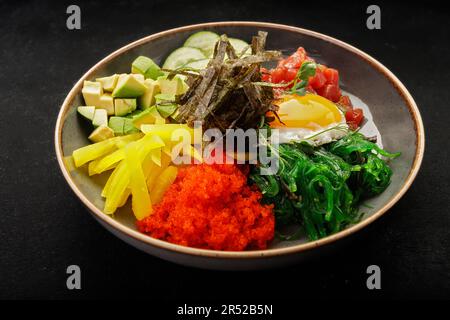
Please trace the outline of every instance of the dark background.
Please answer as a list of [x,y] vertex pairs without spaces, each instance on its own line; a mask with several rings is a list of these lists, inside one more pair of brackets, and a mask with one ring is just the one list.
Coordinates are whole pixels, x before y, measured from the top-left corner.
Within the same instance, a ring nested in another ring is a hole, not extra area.
[[[332,298],[450,298],[449,147],[449,92],[450,80],[449,11],[440,4],[427,1],[423,4],[374,2],[381,6],[382,30],[371,31],[366,28],[366,9],[370,2],[346,2],[298,1],[294,4],[281,1],[148,1],[120,2],[76,1],[51,4],[41,1],[0,1],[0,202],[0,298],[80,299],[85,298],[148,298],[167,301],[174,299],[179,301],[215,299],[219,301],[249,299],[259,302],[269,302],[275,299]],[[222,20],[251,20],[275,22],[312,29],[348,42],[375,57],[393,71],[410,90],[421,110],[426,130],[426,151],[422,169],[410,190],[387,215],[364,230],[342,250],[318,260],[282,269],[246,272],[222,272],[193,269],[176,265],[145,254],[120,241],[94,221],[66,184],[57,165],[53,143],[53,132],[58,111],[66,94],[87,69],[111,52],[132,41],[155,32],[188,24]],[[82,12],[82,30],[70,32],[66,27],[66,9],[69,4],[79,4]],[[366,287],[366,267],[372,264],[380,265],[382,273],[382,291],[369,291]],[[73,263],[82,268],[82,290],[66,290],[66,267]]]

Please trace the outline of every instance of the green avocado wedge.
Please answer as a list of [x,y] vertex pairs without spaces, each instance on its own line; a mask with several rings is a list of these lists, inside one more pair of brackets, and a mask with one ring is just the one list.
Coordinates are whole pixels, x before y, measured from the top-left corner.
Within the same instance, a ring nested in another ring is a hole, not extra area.
[[112,94],[113,98],[136,98],[144,94],[146,90],[144,83],[138,79],[135,75],[121,74],[119,77],[117,84]]

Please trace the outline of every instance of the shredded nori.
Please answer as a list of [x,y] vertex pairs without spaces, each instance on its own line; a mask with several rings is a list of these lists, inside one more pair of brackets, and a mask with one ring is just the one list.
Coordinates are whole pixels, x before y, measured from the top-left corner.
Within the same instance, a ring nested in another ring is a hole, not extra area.
[[282,144],[271,151],[279,157],[279,169],[276,175],[260,175],[257,167],[253,168],[249,179],[258,186],[264,196],[264,202],[275,203],[275,212],[277,227],[297,223],[301,224],[307,235],[312,241],[337,232],[349,225],[358,221],[360,217],[358,206],[363,199],[379,194],[387,188],[390,182],[392,172],[386,161],[380,157],[394,158],[399,155],[386,152],[374,143],[366,139],[364,135],[356,132],[349,132],[344,138],[320,147],[313,147],[306,143],[298,143]]
[[[180,99],[180,106],[176,121],[192,125],[194,121],[201,121],[204,129],[217,128],[223,131],[233,128],[256,128],[264,115],[269,111],[276,111],[277,107],[273,103],[273,89],[269,87],[264,87],[254,84],[261,81],[261,63],[277,59],[282,55],[279,51],[268,51],[264,50],[267,34],[266,32],[260,32],[252,39],[252,54],[240,58],[231,45],[226,35],[222,35],[216,44],[213,57],[208,64],[206,68],[197,74],[187,73],[189,89]],[[229,59],[224,59],[226,54]]]

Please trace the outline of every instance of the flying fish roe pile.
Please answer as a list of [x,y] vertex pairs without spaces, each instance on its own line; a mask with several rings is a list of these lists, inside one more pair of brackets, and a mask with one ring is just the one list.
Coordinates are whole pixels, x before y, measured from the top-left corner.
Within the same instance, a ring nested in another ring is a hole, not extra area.
[[200,164],[180,169],[176,180],[165,194],[161,203],[155,206],[153,214],[137,223],[138,229],[142,232],[156,238],[187,246],[219,250],[227,250],[264,249],[274,235],[274,224],[273,205],[263,205],[259,203],[262,197],[260,192],[251,188],[247,184],[247,176],[235,165],[226,164],[220,165],[216,164],[212,165]]

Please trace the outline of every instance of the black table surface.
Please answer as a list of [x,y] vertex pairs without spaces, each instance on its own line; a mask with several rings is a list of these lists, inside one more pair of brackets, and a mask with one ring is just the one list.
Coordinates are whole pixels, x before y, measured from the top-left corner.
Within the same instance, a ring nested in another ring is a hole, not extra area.
[[[81,30],[69,31],[66,27],[66,8],[72,2],[12,1],[0,3],[0,90],[1,94],[0,155],[0,298],[80,299],[87,298],[150,298],[155,300],[212,299],[248,299],[269,301],[279,298],[448,298],[450,291],[449,145],[450,101],[450,80],[449,11],[439,4],[380,3],[382,29],[371,31],[366,28],[366,9],[370,2],[336,2],[332,4],[314,1],[292,3],[280,1],[166,1],[74,2],[81,7]],[[226,20],[248,20],[275,22],[302,27],[327,34],[352,44],[375,57],[393,71],[412,93],[421,111],[426,131],[426,151],[421,171],[411,188],[389,213],[362,231],[357,241],[350,242],[344,249],[316,260],[281,269],[245,272],[208,271],[180,266],[155,258],[129,246],[101,227],[89,214],[67,185],[58,167],[53,146],[53,132],[58,111],[67,93],[84,72],[107,54],[134,40],[159,31],[188,24]],[[66,287],[66,267],[73,264],[80,265],[82,272],[82,289],[69,291]],[[382,290],[368,290],[366,286],[366,267],[373,264],[380,265]]]

